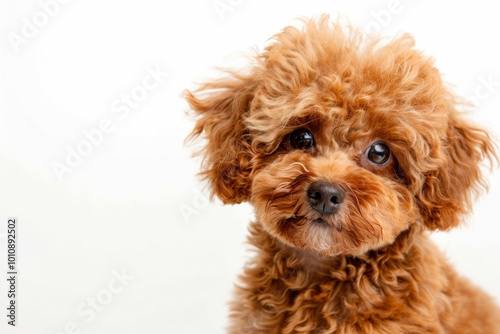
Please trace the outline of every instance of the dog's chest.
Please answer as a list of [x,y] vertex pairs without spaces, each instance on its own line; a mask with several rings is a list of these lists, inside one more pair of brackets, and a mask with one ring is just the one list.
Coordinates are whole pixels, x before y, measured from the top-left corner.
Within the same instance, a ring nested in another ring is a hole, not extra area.
[[[344,257],[338,259],[329,269],[323,268],[312,271],[301,266],[286,266],[294,261],[281,262],[275,257],[275,262],[261,268],[257,282],[262,283],[253,290],[254,309],[259,313],[259,318],[264,314],[271,319],[275,319],[276,323],[283,330],[275,333],[338,333],[340,329],[351,328],[351,330],[343,333],[368,333],[375,330],[379,331],[379,326],[399,331],[403,323],[405,330],[412,330],[419,326],[420,319],[424,319],[421,314],[415,315],[425,309],[430,310],[434,307],[430,304],[425,305],[428,296],[420,290],[425,288],[417,283],[419,278],[414,276],[405,261],[389,261],[385,263],[367,263],[354,258]],[[384,328],[380,333],[386,333]]]

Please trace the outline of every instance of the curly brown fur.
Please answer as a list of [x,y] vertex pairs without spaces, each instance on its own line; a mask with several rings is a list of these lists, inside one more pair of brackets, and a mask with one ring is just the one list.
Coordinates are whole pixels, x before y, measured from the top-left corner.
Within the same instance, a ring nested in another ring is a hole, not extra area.
[[[225,203],[251,202],[255,209],[257,221],[251,224],[249,240],[257,254],[245,268],[231,308],[231,333],[500,333],[500,312],[490,297],[456,274],[428,237],[428,230],[446,230],[458,225],[471,208],[472,199],[485,187],[479,164],[485,159],[496,162],[496,148],[487,132],[464,119],[457,99],[444,84],[432,61],[414,48],[414,40],[408,35],[403,35],[385,44],[375,37],[365,37],[355,29],[330,23],[327,16],[304,22],[304,28],[288,27],[275,37],[247,74],[228,73],[226,78],[207,83],[194,92],[186,92],[186,98],[198,117],[192,138],[202,135],[207,141],[201,153],[204,158],[202,175],[210,184],[214,194]],[[321,191],[310,190],[316,183]]]

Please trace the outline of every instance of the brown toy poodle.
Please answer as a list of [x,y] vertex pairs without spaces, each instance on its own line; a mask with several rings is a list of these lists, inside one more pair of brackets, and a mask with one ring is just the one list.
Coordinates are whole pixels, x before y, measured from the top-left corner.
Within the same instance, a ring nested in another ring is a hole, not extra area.
[[247,201],[254,206],[257,220],[251,224],[249,241],[255,249],[255,256],[245,267],[231,307],[229,333],[383,333],[387,334],[410,333],[500,333],[500,313],[492,298],[457,274],[430,239],[428,231],[449,229],[458,226],[471,208],[472,199],[485,187],[480,168],[481,161],[497,162],[497,149],[486,131],[466,121],[460,111],[460,102],[444,84],[432,60],[415,49],[412,37],[403,35],[386,43],[324,17],[305,21],[302,28],[288,27],[276,35],[247,72],[227,72],[224,78],[206,83],[196,91],[186,93],[187,100],[198,119],[190,139],[202,136],[207,141],[200,153],[204,157],[201,175],[208,181],[214,194],[228,205]]

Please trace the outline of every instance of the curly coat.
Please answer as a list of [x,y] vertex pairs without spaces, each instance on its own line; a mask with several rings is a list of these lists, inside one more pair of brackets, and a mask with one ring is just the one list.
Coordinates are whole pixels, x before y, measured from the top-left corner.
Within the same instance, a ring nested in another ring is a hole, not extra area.
[[[490,297],[456,273],[428,237],[428,231],[457,227],[470,210],[472,201],[485,187],[480,165],[482,160],[497,161],[496,147],[486,131],[468,122],[460,110],[460,102],[444,84],[432,60],[415,50],[412,36],[402,35],[384,44],[380,38],[365,36],[355,29],[338,23],[332,24],[326,16],[304,22],[303,28],[288,27],[275,36],[247,73],[228,72],[226,77],[206,83],[196,91],[186,93],[187,102],[199,117],[190,138],[204,136],[206,144],[200,153],[204,158],[201,175],[208,181],[214,194],[228,205],[248,201],[254,206],[257,220],[250,225],[250,243],[257,253],[244,269],[231,306],[229,333],[414,333],[500,333],[500,312]],[[334,215],[323,215],[311,209],[307,188],[317,180],[338,185],[345,193],[345,199]],[[384,165],[374,164],[367,159],[367,148],[382,140],[391,150],[390,160]],[[291,144],[290,135],[299,128],[314,136],[314,146],[298,149]]]

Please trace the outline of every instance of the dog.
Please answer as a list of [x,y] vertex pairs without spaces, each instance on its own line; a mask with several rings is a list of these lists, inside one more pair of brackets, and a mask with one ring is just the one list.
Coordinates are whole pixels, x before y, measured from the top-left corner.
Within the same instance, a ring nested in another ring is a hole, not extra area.
[[213,195],[226,204],[248,202],[255,208],[256,220],[249,226],[249,242],[255,250],[255,256],[244,268],[232,302],[228,333],[251,333],[376,333],[381,334],[416,333],[500,333],[500,311],[491,297],[457,274],[429,237],[429,231],[446,230],[459,226],[471,209],[472,201],[487,187],[480,166],[487,161],[492,169],[498,162],[498,149],[490,133],[466,120],[463,103],[443,81],[431,58],[415,49],[413,36],[401,34],[391,40],[364,34],[349,24],[323,16],[301,21],[300,26],[290,26],[275,35],[249,68],[238,71],[228,69],[222,78],[202,84],[195,90],[185,92],[185,97],[197,121],[189,139],[204,138],[206,143],[198,153],[203,157],[201,177],[208,182]]

